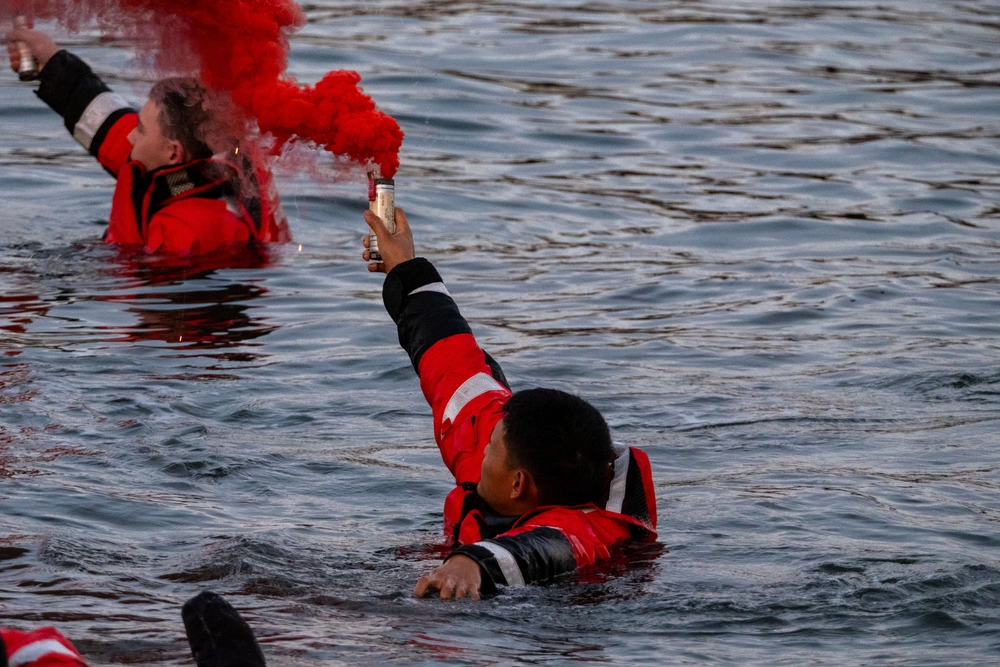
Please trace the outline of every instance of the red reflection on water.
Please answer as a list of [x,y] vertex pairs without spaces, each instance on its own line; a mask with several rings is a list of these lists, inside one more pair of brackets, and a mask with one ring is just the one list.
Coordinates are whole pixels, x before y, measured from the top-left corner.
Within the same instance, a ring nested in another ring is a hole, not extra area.
[[58,424],[51,424],[42,429],[25,426],[13,429],[0,423],[0,478],[12,478],[18,476],[37,476],[49,473],[33,465],[39,463],[49,463],[63,456],[69,455],[78,456],[97,456],[103,454],[103,451],[84,448],[79,446],[55,445],[41,449],[35,441],[38,434],[43,431],[53,431],[62,427]]
[[[107,260],[98,256],[96,268],[92,257],[85,254],[81,265],[77,259],[79,248],[69,248],[3,269],[3,273],[16,279],[14,285],[28,286],[28,293],[0,295],[0,349],[7,348],[5,356],[15,356],[26,350],[85,344],[161,342],[179,350],[222,349],[241,346],[278,328],[252,315],[259,310],[249,303],[266,295],[268,290],[253,280],[230,280],[212,274],[227,269],[263,269],[272,263],[268,251],[250,250],[189,260],[120,253]],[[41,430],[31,426],[15,426],[0,419],[0,479],[48,474],[46,464],[64,456],[96,456],[100,451],[52,443],[50,437],[39,437],[42,431],[62,429],[60,424],[50,424]],[[34,384],[34,370],[27,355],[0,365],[0,409],[10,404],[15,414],[24,414],[41,391]],[[212,354],[225,361],[248,362],[258,358],[244,349]],[[174,378],[186,380],[217,380],[237,377],[231,374],[202,373]],[[121,324],[106,324],[87,320],[96,309],[101,322],[127,320]],[[123,420],[118,428],[128,428],[131,424]]]
[[[267,295],[268,290],[255,281],[204,280],[223,269],[264,269],[273,261],[268,247],[251,248],[195,258],[179,258],[121,251],[99,269],[90,291],[79,275],[66,276],[69,280],[40,280],[31,264],[4,271],[24,274],[30,284],[47,283],[52,293],[8,294],[0,297],[0,330],[15,334],[0,339],[0,348],[47,346],[93,340],[92,332],[107,332],[107,342],[132,342],[157,341],[189,349],[225,348],[263,336],[278,327],[252,317],[253,308],[246,303]],[[60,322],[67,318],[54,316],[53,309],[80,301],[124,303],[123,311],[136,318],[134,323],[118,325],[95,324],[91,327],[64,327]],[[58,330],[40,334],[31,327],[43,318],[51,318]],[[233,361],[245,360],[247,353],[237,353]],[[108,277],[118,284],[109,288],[103,279]],[[201,281],[192,289],[192,281]]]
[[[177,291],[158,290],[147,295],[114,295],[96,298],[103,301],[125,301],[131,304],[126,310],[138,317],[138,323],[124,329],[126,341],[158,341],[179,344],[188,349],[202,349],[226,347],[264,336],[278,327],[253,320],[251,316],[252,309],[246,302],[265,296],[269,290],[255,283],[231,282],[207,283],[205,289],[192,290],[183,289],[185,282],[207,278],[220,269],[262,269],[270,265],[272,260],[267,247],[250,247],[231,252],[203,257],[185,258],[151,255],[133,255],[121,254],[113,275],[138,281],[142,287],[179,286]],[[143,305],[144,298],[157,305]]]
[[30,380],[30,370],[26,363],[4,364],[0,373],[0,404],[8,404],[25,402],[37,395],[37,390],[24,388]]
[[260,245],[258,246],[244,246],[221,252],[194,257],[183,257],[130,251],[126,248],[120,248],[113,260],[112,274],[124,277],[138,277],[143,278],[154,284],[166,280],[172,281],[202,276],[220,269],[265,268],[273,263],[270,246]]
[[[39,301],[37,295],[0,295],[0,315],[6,316],[8,323],[0,325],[0,329],[15,333],[26,333],[26,327],[36,316],[43,316],[49,311],[49,306]],[[7,307],[3,304],[16,304],[12,307]]]
[[[466,649],[460,646],[448,644],[446,639],[435,637],[425,634],[420,633],[412,635],[411,639],[407,641],[407,645],[437,660],[451,660],[458,659],[468,653]],[[477,658],[482,660],[481,664],[485,665],[492,664],[490,660],[480,654]]]
[[25,457],[24,444],[30,435],[24,433],[25,429],[15,430],[0,424],[0,478],[12,478],[16,476],[32,476],[44,474],[36,468],[25,467],[23,461]]

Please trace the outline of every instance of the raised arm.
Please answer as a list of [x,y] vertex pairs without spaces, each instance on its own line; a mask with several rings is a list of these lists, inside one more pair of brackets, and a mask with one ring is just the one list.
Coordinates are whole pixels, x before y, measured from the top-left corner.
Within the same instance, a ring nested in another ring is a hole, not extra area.
[[40,69],[40,87],[36,94],[62,117],[69,133],[114,176],[127,162],[132,149],[127,136],[137,124],[137,113],[122,97],[115,93],[80,59],[66,50],[62,50],[45,34],[35,30],[17,29],[8,34],[8,47],[12,68],[17,68],[21,59],[15,43],[19,41],[26,43],[37,59]]
[[[368,264],[371,271],[388,271],[382,293],[385,307],[397,326],[400,344],[407,353],[420,378],[421,388],[434,413],[434,433],[444,461],[459,483],[479,481],[483,453],[504,401],[511,395],[500,366],[480,348],[437,271],[426,259],[415,257],[411,233],[404,212],[396,208],[396,233],[391,235],[380,219],[368,210],[366,220],[378,236],[382,264]],[[368,261],[371,257],[366,249],[363,257]]]

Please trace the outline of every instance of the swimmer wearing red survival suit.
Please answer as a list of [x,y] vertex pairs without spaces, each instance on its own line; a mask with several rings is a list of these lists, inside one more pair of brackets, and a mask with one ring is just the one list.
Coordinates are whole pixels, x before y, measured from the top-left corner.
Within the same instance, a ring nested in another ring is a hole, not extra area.
[[[167,79],[157,83],[139,113],[107,86],[81,59],[58,47],[42,32],[22,28],[8,33],[8,49],[12,68],[16,71],[21,61],[17,41],[28,45],[41,68],[38,96],[63,117],[70,134],[118,180],[105,241],[155,252],[186,256],[204,255],[248,244],[291,241],[288,226],[269,172],[234,150],[237,144],[217,128],[218,122],[205,108],[211,105],[209,93],[194,79]],[[224,148],[208,144],[229,143]]]
[[[533,389],[512,393],[499,364],[480,348],[434,267],[425,259],[415,257],[412,236],[402,209],[396,209],[396,233],[390,233],[378,216],[367,210],[364,218],[376,234],[382,263],[369,263],[368,270],[385,272],[383,303],[398,328],[399,339],[418,374],[422,390],[433,411],[434,432],[442,457],[457,482],[444,504],[445,535],[454,548],[443,564],[419,580],[414,592],[417,597],[438,592],[442,598],[478,597],[499,587],[539,582],[609,558],[612,549],[629,541],[651,542],[656,540],[656,503],[648,456],[638,448],[613,444],[606,422],[596,409],[580,398],[554,389]],[[362,257],[371,262],[368,249]]]

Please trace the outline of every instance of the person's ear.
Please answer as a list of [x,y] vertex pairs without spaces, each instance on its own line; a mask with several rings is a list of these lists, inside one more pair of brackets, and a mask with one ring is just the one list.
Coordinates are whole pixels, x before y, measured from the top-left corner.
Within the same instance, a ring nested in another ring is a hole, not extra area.
[[534,481],[529,472],[523,469],[517,469],[514,473],[511,487],[510,500],[529,500],[537,494]]
[[168,164],[173,165],[180,164],[187,161],[185,157],[185,152],[183,147],[179,141],[175,140],[168,140],[169,155]]

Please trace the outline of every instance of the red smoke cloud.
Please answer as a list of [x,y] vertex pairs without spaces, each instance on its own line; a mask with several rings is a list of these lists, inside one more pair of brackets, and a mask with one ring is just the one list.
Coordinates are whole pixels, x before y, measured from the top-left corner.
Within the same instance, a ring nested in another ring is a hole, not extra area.
[[[37,18],[55,18],[72,29],[94,18],[106,29],[155,37],[157,66],[167,69],[188,69],[194,64],[206,86],[231,93],[234,102],[256,121],[261,132],[273,135],[277,141],[276,149],[293,140],[312,142],[338,156],[344,156],[361,165],[377,164],[383,177],[392,178],[398,168],[403,133],[395,120],[377,109],[374,102],[357,87],[362,77],[355,71],[331,71],[313,86],[300,84],[287,74],[288,35],[306,22],[301,9],[293,0],[34,0],[20,0],[16,3],[30,7]],[[13,0],[0,0],[7,5]]]

